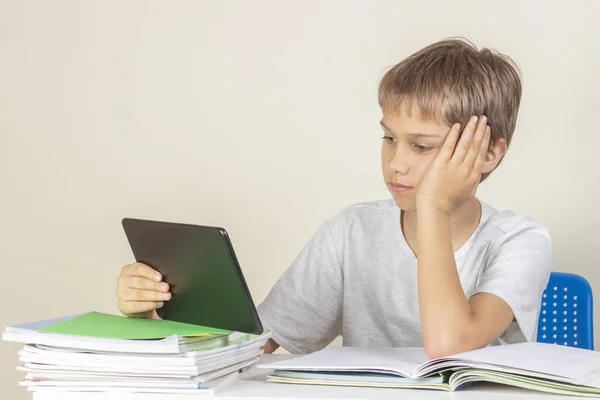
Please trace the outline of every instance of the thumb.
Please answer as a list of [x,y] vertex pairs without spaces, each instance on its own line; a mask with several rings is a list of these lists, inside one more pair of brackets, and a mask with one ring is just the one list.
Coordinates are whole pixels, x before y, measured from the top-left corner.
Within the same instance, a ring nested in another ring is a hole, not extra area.
[[150,319],[160,320],[162,319],[158,314],[155,308],[154,310],[152,310],[151,314]]

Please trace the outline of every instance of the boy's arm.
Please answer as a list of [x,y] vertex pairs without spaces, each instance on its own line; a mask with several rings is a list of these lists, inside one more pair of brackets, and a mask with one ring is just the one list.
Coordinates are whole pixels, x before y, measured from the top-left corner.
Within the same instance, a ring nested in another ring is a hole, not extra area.
[[463,291],[456,267],[450,231],[450,221],[448,215],[432,207],[423,207],[418,210],[418,288],[420,313],[424,344],[429,357],[436,358],[484,347],[490,343],[505,331],[514,318],[512,310],[506,302],[499,297],[488,293],[480,293],[474,296],[468,301]]
[[311,239],[271,290],[267,296],[257,309],[264,328],[271,331],[271,339],[264,348],[266,353],[272,352],[280,346],[290,353],[297,354],[310,353],[324,348],[341,333],[343,289],[343,274],[334,240],[335,231],[341,229],[338,225],[343,225],[343,214],[325,223]]
[[490,132],[485,116],[478,120],[475,116],[467,124],[459,141],[460,125],[455,124],[448,135],[442,148],[419,185],[416,198],[417,214],[418,297],[424,344],[430,358],[440,357],[480,348],[489,344],[507,329],[514,317],[512,310],[506,302],[495,295],[484,293],[476,295],[469,302],[464,294],[455,263],[450,226],[450,214],[456,206],[474,197],[481,174],[490,139]]
[[267,342],[263,348],[265,354],[271,354],[279,348],[279,344],[278,344],[271,338],[269,338]]

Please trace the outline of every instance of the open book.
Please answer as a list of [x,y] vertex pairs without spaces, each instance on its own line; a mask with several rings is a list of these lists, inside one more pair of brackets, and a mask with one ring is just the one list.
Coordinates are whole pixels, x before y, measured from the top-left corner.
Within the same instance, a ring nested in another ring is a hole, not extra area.
[[588,350],[541,343],[521,343],[508,345],[488,347],[447,357],[429,360],[423,348],[371,348],[337,347],[327,348],[315,353],[284,361],[257,366],[275,370],[266,380],[273,382],[324,385],[399,388],[419,388],[452,391],[468,383],[480,381],[493,382],[553,393],[594,397],[600,397],[600,353]]

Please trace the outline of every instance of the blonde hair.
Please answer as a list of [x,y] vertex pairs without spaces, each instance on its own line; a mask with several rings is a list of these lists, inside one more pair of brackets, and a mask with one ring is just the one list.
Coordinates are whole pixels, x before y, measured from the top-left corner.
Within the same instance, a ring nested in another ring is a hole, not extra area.
[[[509,146],[514,132],[521,98],[522,88],[519,68],[509,57],[486,48],[479,49],[471,42],[462,38],[451,38],[434,43],[413,54],[394,66],[386,72],[379,85],[379,104],[384,112],[398,115],[402,109],[409,112],[414,101],[424,119],[435,121],[449,126],[458,122],[464,127],[471,115],[486,115],[491,128],[492,142],[503,138]],[[490,173],[482,175],[482,182]]]

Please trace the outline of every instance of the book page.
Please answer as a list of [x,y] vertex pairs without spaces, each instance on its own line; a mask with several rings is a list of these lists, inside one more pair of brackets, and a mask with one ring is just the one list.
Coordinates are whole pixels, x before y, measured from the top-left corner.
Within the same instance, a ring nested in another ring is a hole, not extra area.
[[506,367],[517,370],[522,373],[526,371],[530,371],[567,378],[577,384],[600,387],[600,353],[588,350],[558,345],[529,342],[507,345],[493,346],[460,354],[456,356],[443,358],[447,360],[457,360],[468,361],[476,368],[479,363]]
[[346,347],[330,347],[314,353],[297,358],[258,366],[260,368],[293,370],[302,371],[345,371],[390,373],[408,378],[415,378],[414,371],[422,364],[428,361],[427,354],[423,348],[368,348]]

